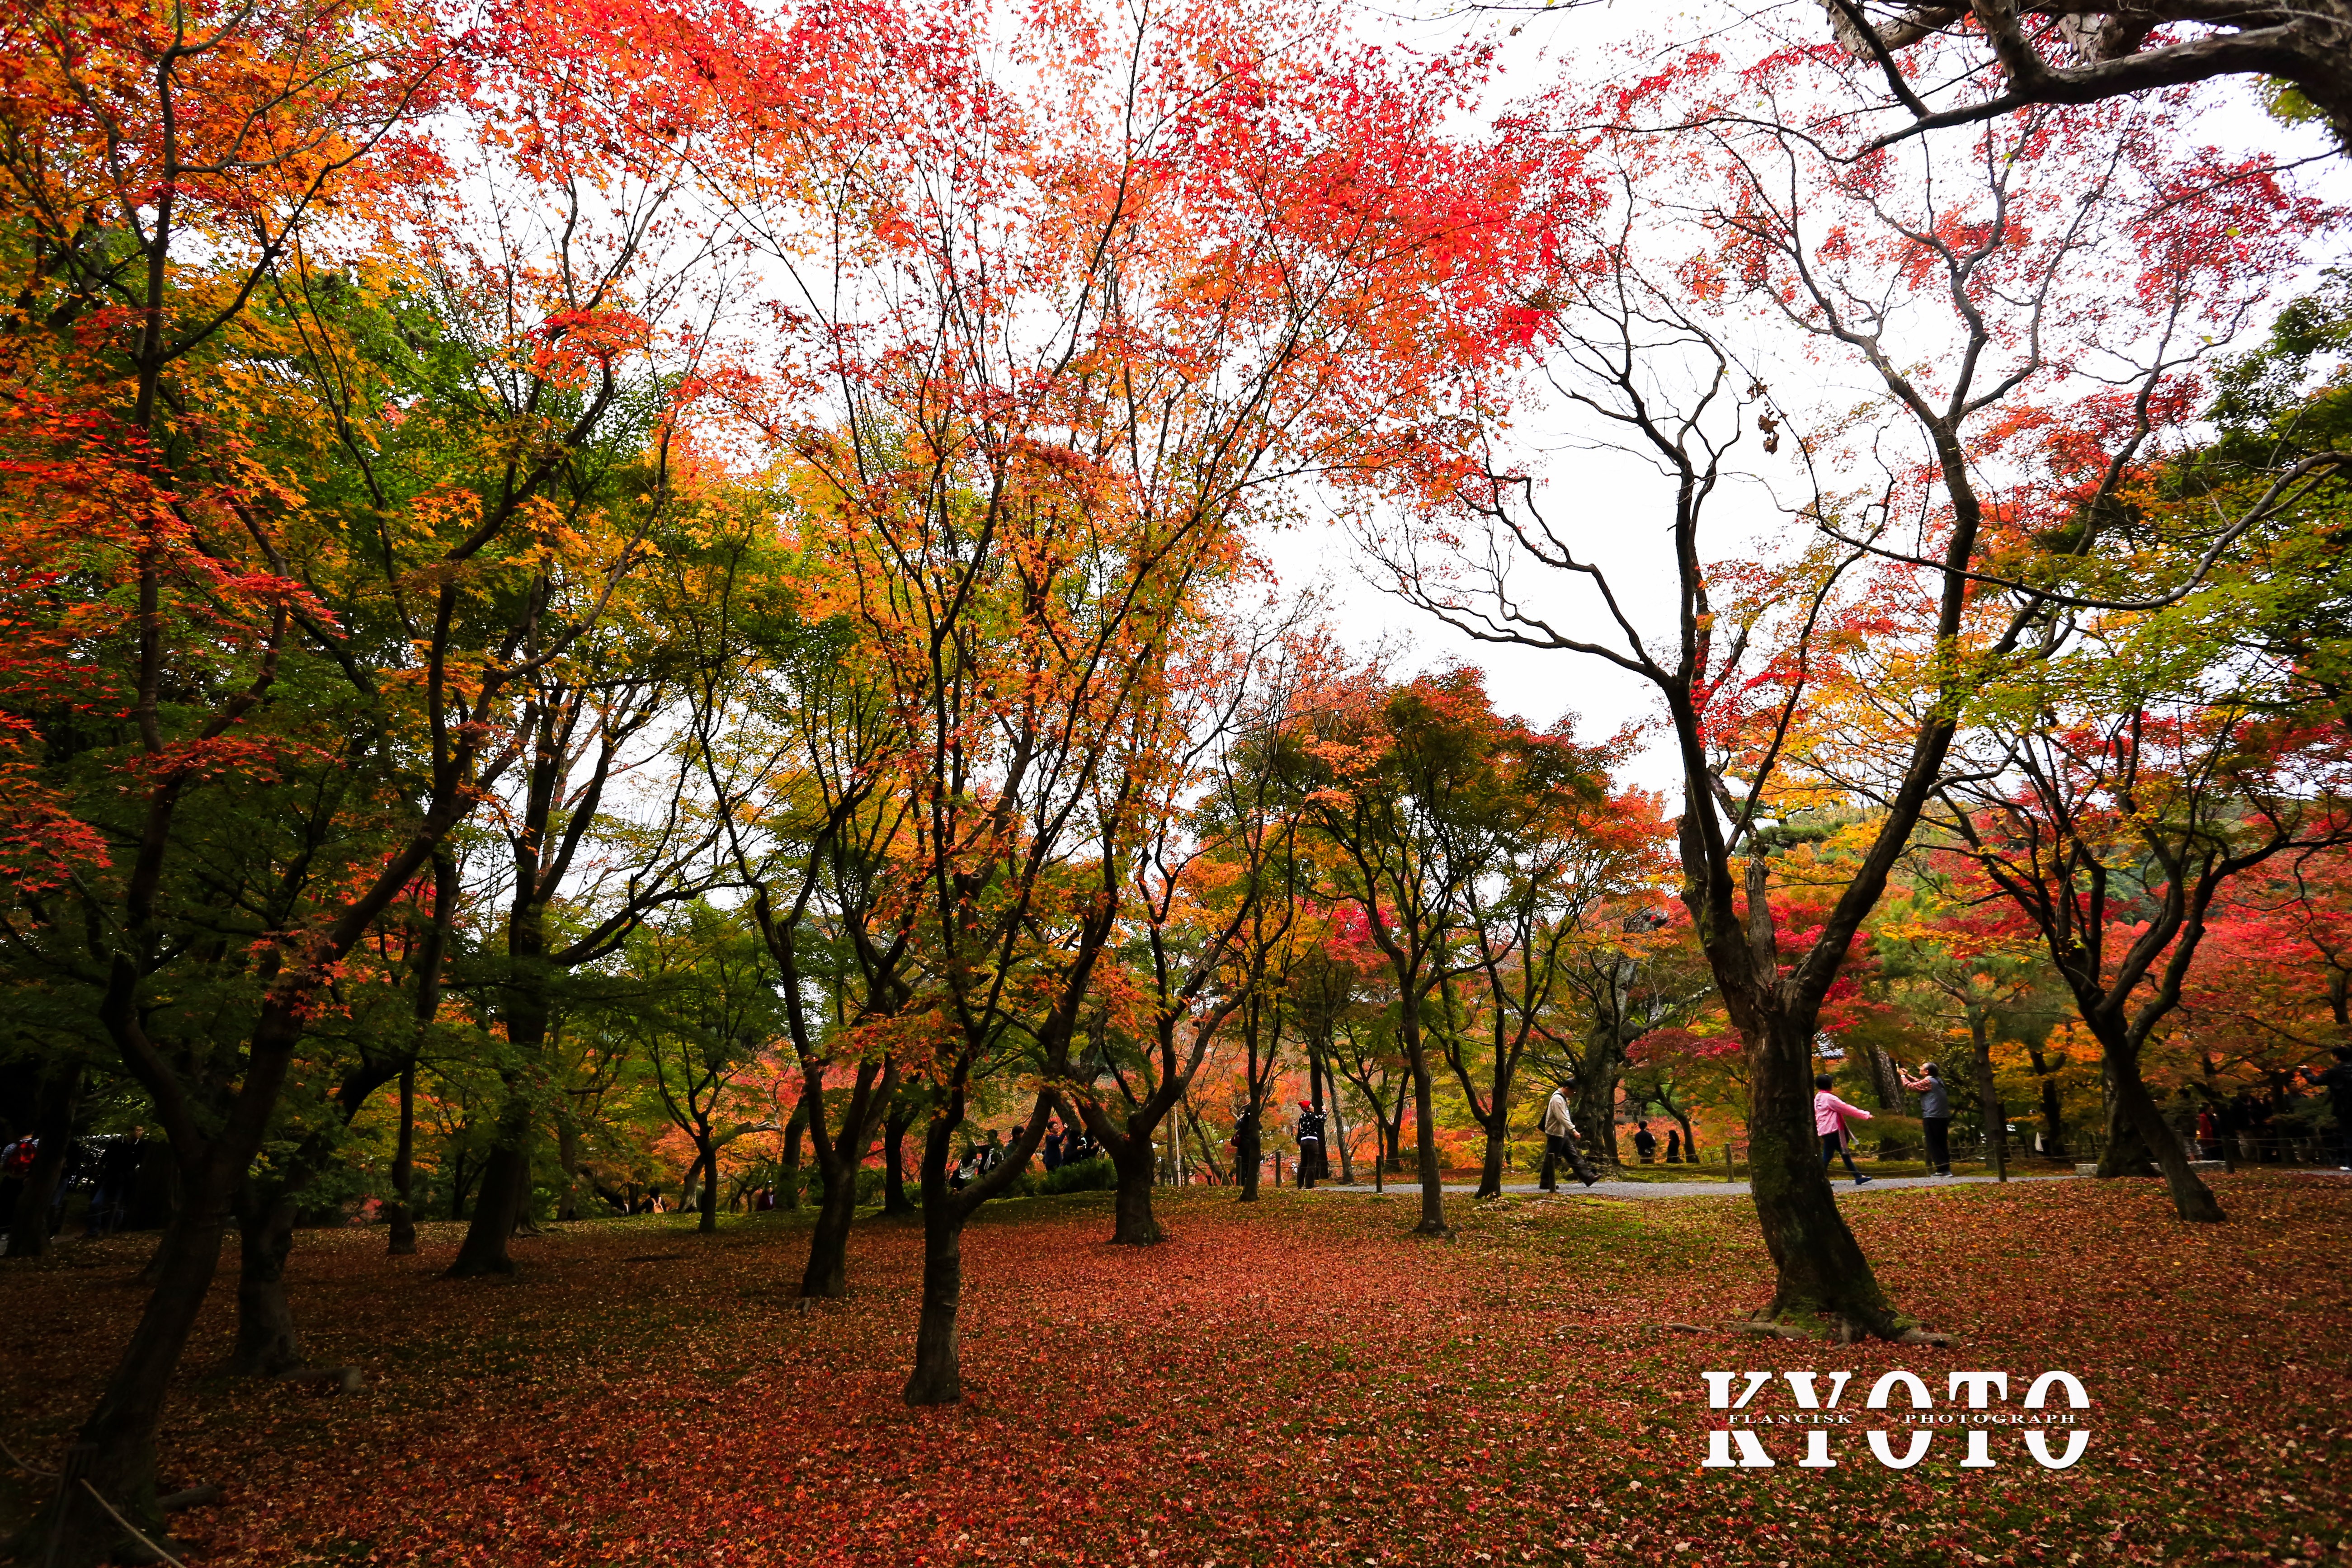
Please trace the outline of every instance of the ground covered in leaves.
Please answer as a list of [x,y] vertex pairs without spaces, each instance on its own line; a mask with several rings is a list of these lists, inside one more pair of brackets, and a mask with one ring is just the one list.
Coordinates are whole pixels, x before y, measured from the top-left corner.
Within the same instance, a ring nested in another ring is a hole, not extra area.
[[[234,1269],[225,1269],[164,1436],[166,1484],[221,1483],[221,1504],[175,1517],[201,1564],[1223,1563],[2273,1563],[2352,1561],[2351,1184],[2322,1176],[2224,1178],[2227,1226],[2179,1226],[2155,1184],[2055,1183],[1840,1195],[1903,1305],[1960,1337],[1955,1349],[1758,1342],[1722,1330],[1769,1293],[1754,1216],[1745,1199],[1517,1199],[1458,1207],[1457,1242],[1411,1240],[1413,1198],[1278,1193],[1251,1210],[1212,1190],[1160,1196],[1173,1241],[1148,1251],[1110,1247],[1107,1194],[995,1205],[967,1235],[963,1408],[915,1413],[899,1404],[915,1312],[920,1233],[901,1222],[863,1225],[853,1255],[854,1300],[805,1313],[793,1309],[805,1233],[792,1216],[761,1216],[702,1239],[675,1216],[576,1226],[522,1244],[514,1281],[445,1281],[457,1227],[427,1226],[423,1257],[387,1259],[380,1232],[301,1232],[289,1279],[313,1360],[364,1366],[369,1386],[354,1396],[224,1379]],[[1993,1438],[1994,1468],[1961,1470],[1962,1439],[1942,1435],[1916,1469],[1886,1470],[1849,1436],[1832,1470],[1797,1469],[1795,1439],[1771,1434],[1772,1470],[1706,1469],[1706,1369],[1854,1370],[1847,1404],[1894,1366],[1920,1373],[1942,1405],[1951,1369],[2008,1370],[2012,1405],[2038,1371],[2071,1370],[2092,1392],[2087,1457],[2063,1473],[2032,1465],[2014,1434]],[[136,1313],[146,1238],[69,1244],[56,1262],[0,1268],[0,1405],[10,1447],[52,1467]]]

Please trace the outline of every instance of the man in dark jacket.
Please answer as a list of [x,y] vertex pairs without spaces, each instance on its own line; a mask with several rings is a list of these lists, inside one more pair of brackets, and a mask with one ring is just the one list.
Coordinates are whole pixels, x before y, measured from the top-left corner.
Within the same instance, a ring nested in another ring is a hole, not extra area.
[[1326,1117],[1308,1101],[1299,1101],[1300,1113],[1296,1129],[1298,1153],[1297,1184],[1303,1189],[1312,1189],[1318,1177],[1324,1173],[1323,1152]]

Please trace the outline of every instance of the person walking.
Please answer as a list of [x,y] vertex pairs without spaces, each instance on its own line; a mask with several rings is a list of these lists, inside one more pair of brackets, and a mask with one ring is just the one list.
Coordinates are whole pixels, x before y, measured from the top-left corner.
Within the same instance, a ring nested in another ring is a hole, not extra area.
[[1933,1061],[1921,1064],[1921,1078],[1916,1079],[1897,1071],[1904,1089],[1921,1096],[1921,1114],[1929,1175],[1950,1176],[1949,1131],[1951,1117],[1948,1089],[1940,1077],[1938,1065]]
[[1851,1139],[1846,1128],[1849,1121],[1872,1119],[1871,1114],[1843,1100],[1832,1092],[1833,1079],[1826,1073],[1815,1077],[1814,1110],[1817,1132],[1821,1138],[1822,1168],[1826,1172],[1834,1158],[1843,1157],[1845,1167],[1856,1185],[1867,1184],[1873,1178],[1857,1171],[1851,1152]]
[[2195,1120],[2196,1136],[2200,1158],[2209,1161],[2220,1161],[2222,1157],[2222,1146],[2219,1118],[2210,1104],[2198,1108]]
[[1303,1190],[1311,1190],[1322,1170],[1322,1151],[1326,1117],[1307,1101],[1299,1101],[1300,1114],[1294,1132],[1298,1147],[1297,1185]]
[[1546,1106],[1541,1124],[1546,1141],[1546,1152],[1539,1176],[1540,1190],[1549,1193],[1557,1192],[1556,1168],[1564,1163],[1588,1188],[1599,1180],[1581,1154],[1573,1121],[1567,1084],[1557,1085]]

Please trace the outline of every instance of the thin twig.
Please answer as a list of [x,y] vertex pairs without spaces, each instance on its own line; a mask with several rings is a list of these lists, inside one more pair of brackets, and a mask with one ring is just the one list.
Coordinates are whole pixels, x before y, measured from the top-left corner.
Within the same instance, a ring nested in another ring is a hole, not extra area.
[[137,1541],[173,1568],[187,1568],[184,1563],[156,1544],[126,1519],[105,1500],[85,1478],[80,1484],[117,1523]]
[[0,1441],[0,1455],[5,1455],[10,1462],[29,1474],[47,1479],[57,1479],[57,1472],[43,1469],[27,1462],[7,1447],[4,1441]]

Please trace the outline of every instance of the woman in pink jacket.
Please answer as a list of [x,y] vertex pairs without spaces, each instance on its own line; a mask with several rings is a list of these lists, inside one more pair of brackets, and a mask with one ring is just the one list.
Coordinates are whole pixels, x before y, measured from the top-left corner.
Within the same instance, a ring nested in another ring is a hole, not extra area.
[[1850,1142],[1845,1128],[1850,1120],[1871,1120],[1871,1113],[1847,1103],[1832,1092],[1832,1078],[1824,1073],[1814,1078],[1816,1091],[1813,1101],[1816,1127],[1821,1139],[1822,1165],[1826,1173],[1833,1157],[1843,1157],[1846,1169],[1857,1186],[1868,1184],[1872,1178],[1860,1173],[1852,1159]]

